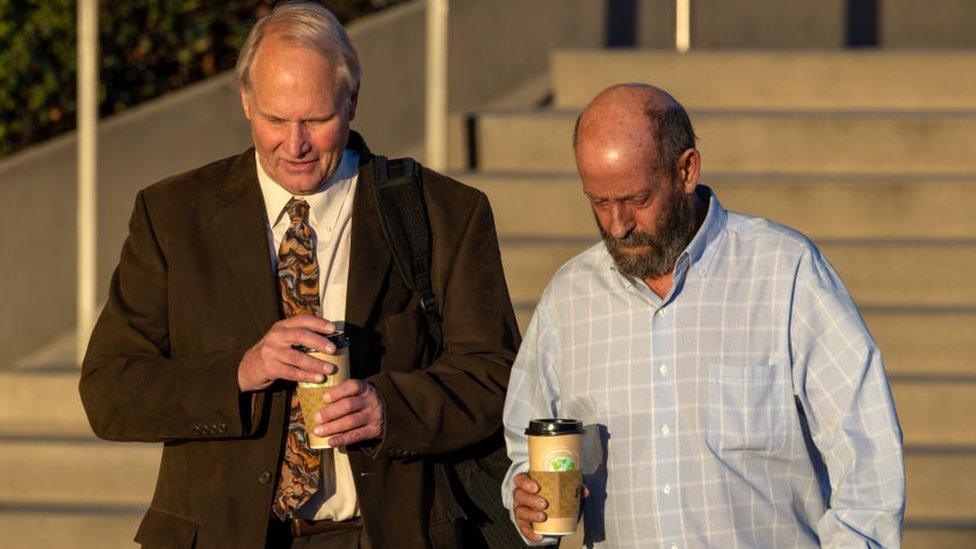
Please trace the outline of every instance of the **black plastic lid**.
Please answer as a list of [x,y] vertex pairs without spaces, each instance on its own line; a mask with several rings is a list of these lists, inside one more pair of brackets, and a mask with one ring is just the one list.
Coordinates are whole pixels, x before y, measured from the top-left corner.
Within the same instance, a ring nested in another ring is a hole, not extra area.
[[328,340],[337,346],[337,348],[343,348],[349,346],[349,339],[342,330],[338,330],[326,336]]
[[538,419],[530,421],[529,427],[525,430],[525,434],[531,436],[552,436],[572,434],[583,434],[584,430],[581,421],[570,419]]
[[[337,349],[340,349],[348,347],[350,343],[348,338],[343,331],[337,331],[324,336],[335,345]],[[305,353],[310,353],[316,350],[300,345],[293,345],[293,348]]]

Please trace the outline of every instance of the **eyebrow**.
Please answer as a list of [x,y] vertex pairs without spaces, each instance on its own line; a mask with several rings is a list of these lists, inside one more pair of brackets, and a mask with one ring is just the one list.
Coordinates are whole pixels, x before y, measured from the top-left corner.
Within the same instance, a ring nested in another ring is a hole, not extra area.
[[[334,111],[326,113],[318,114],[302,118],[298,120],[303,122],[312,121],[325,121],[334,118],[338,114]],[[292,121],[291,119],[271,113],[265,112],[259,109],[258,112],[262,117],[269,119],[274,119],[288,121]]]
[[631,200],[637,198],[649,197],[651,195],[651,191],[645,190],[641,191],[620,197],[611,197],[595,196],[585,191],[584,192],[585,195],[592,200],[622,201]]

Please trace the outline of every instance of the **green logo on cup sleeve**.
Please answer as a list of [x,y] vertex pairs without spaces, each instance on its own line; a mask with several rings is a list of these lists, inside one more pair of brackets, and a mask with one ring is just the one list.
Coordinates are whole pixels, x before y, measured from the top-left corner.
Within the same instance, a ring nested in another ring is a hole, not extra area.
[[556,450],[547,454],[545,459],[546,469],[552,472],[573,472],[578,470],[579,457],[573,452],[565,450]]
[[569,457],[559,457],[550,461],[549,466],[552,471],[561,472],[567,472],[576,471],[577,467],[576,466],[575,460]]

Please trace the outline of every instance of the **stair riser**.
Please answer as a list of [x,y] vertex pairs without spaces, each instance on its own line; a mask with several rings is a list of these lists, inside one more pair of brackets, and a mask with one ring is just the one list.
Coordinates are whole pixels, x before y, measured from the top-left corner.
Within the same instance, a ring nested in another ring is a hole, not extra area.
[[[955,114],[893,115],[873,114],[813,115],[796,113],[768,114],[693,112],[691,117],[697,131],[704,170],[713,172],[848,173],[962,173],[976,171],[976,116]],[[478,167],[486,171],[571,172],[575,170],[571,139],[576,113],[560,111],[541,114],[483,113],[477,122]]]
[[788,110],[875,109],[974,109],[976,105],[976,53],[960,51],[920,52],[801,52],[745,51],[741,52],[695,51],[681,55],[665,52],[643,51],[626,52],[569,50],[555,52],[551,57],[552,76],[556,106],[562,108],[582,108],[602,89],[620,82],[648,82],[667,90],[688,108],[707,109],[784,109]]
[[18,471],[17,475],[7,475],[0,484],[0,501],[15,501],[23,503],[43,503],[48,502],[147,505],[151,499],[160,462],[161,446],[130,443],[19,441],[2,441],[4,450],[0,455],[0,471]]
[[[971,206],[976,203],[976,180],[898,180],[871,179],[844,181],[818,181],[815,176],[799,180],[782,177],[733,178],[721,175],[709,176],[706,172],[700,180],[714,189],[719,199],[726,208],[768,218],[796,229],[813,238],[920,238],[933,239],[976,238],[976,219]],[[563,237],[594,238],[597,233],[589,204],[582,192],[578,178],[574,174],[562,177],[504,176],[459,176],[461,180],[482,190],[488,195],[495,215],[496,227],[501,237]]]

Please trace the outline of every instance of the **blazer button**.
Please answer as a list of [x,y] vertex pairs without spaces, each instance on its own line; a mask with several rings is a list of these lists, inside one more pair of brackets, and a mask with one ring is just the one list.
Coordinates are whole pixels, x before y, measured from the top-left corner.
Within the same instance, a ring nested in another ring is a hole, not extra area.
[[258,481],[262,484],[267,484],[271,482],[272,476],[268,470],[264,470],[259,474]]

